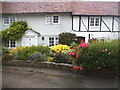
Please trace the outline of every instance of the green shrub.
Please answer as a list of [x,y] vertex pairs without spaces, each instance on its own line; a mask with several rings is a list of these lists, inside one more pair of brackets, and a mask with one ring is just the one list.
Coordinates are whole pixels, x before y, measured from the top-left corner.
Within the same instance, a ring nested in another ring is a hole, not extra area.
[[27,60],[29,56],[31,56],[33,53],[40,52],[40,53],[48,55],[49,53],[50,48],[46,46],[32,46],[30,47],[25,47],[21,49],[18,49],[16,53],[13,54],[14,58],[14,59],[23,60]]
[[53,62],[60,63],[65,63],[72,64],[72,62],[71,62],[68,54],[58,53],[56,53],[55,56],[54,60],[53,61]]
[[59,43],[61,44],[70,46],[72,42],[73,42],[76,37],[76,35],[72,33],[68,33],[67,32],[59,34]]

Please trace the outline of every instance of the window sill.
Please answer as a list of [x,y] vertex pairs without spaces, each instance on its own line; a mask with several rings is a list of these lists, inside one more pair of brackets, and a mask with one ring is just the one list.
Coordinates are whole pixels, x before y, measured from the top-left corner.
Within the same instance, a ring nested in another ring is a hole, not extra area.
[[100,26],[90,26],[90,28],[100,28]]
[[9,26],[11,24],[2,24],[5,26]]
[[46,23],[46,25],[60,25],[60,23],[50,23],[52,24]]

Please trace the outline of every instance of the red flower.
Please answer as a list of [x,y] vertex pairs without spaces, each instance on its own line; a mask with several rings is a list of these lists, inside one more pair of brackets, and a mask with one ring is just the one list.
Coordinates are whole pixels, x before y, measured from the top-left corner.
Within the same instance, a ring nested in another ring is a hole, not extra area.
[[79,47],[73,47],[74,51],[75,50]]
[[83,70],[82,69],[84,68],[81,66],[75,66],[72,68],[77,69]]
[[84,68],[81,66],[78,68],[81,70]]
[[76,55],[74,53],[70,52],[69,55]]
[[70,60],[71,61],[72,61],[71,57]]
[[100,50],[103,52],[105,52],[105,50]]
[[56,53],[56,51],[53,52]]
[[79,66],[73,66],[74,69],[79,69]]
[[80,44],[80,47],[88,47],[89,46],[88,43],[84,43]]
[[77,54],[76,53],[76,58],[79,58],[81,56]]

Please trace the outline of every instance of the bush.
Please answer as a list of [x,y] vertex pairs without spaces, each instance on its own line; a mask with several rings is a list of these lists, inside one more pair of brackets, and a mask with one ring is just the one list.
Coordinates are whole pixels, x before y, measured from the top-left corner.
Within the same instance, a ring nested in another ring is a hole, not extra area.
[[[102,41],[100,42],[96,41],[86,44],[84,43],[75,48],[74,48],[72,52],[70,52],[71,56],[71,57],[76,65],[84,67],[83,68],[83,70],[96,70],[103,69],[101,70],[107,69],[117,71],[118,69],[118,55],[119,57],[118,50],[118,41],[116,40],[111,42],[109,41],[104,42]],[[77,58],[76,56],[77,54]],[[79,53],[76,53],[77,52]]]
[[[29,56],[31,56],[31,54],[35,53],[35,52],[39,52],[43,54],[46,54],[47,55],[49,54],[50,48],[46,46],[44,47],[44,46],[31,46],[31,47],[23,47],[23,48],[21,47],[21,48],[16,48],[11,50],[11,53],[13,53],[13,57],[14,57],[14,59],[16,59],[17,60],[18,59],[18,60],[27,60]],[[14,52],[14,53],[13,52]]]
[[70,46],[72,44],[70,43],[74,43],[73,42],[76,37],[76,35],[72,33],[68,33],[67,32],[59,34],[59,43],[61,44]]
[[35,53],[33,53],[29,58],[28,56],[28,60],[39,61],[45,61],[46,59],[46,55],[38,52]]
[[54,60],[52,60],[53,62],[60,63],[65,63],[72,64],[72,62],[71,62],[68,54],[56,53]]

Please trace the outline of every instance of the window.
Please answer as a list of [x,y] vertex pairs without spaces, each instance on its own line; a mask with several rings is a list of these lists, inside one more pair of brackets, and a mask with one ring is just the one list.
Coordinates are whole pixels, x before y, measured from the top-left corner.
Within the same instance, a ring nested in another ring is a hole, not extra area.
[[4,25],[8,25],[13,22],[16,21],[15,18],[16,17],[4,17],[3,19],[3,23]]
[[90,20],[90,26],[96,26],[94,27],[100,26],[100,18],[98,17],[91,17]]
[[58,45],[59,41],[60,40],[56,37],[49,37],[49,44],[50,48],[52,46]]
[[61,17],[57,16],[47,16],[46,20],[47,24],[59,24],[60,20],[59,18]]
[[11,48],[15,48],[16,47],[16,43],[15,40],[5,40],[4,44],[5,44],[6,47]]

